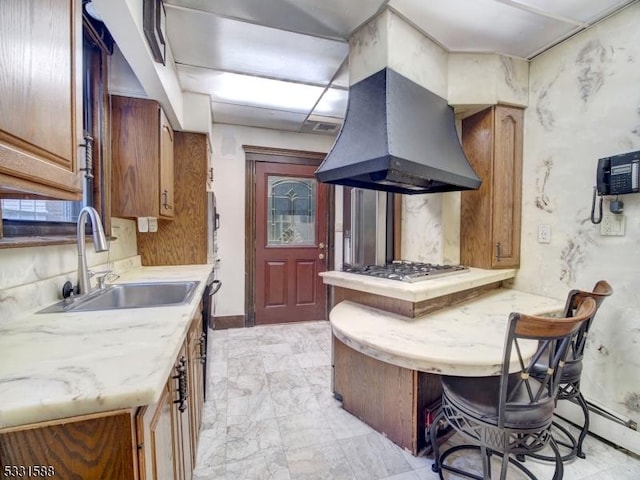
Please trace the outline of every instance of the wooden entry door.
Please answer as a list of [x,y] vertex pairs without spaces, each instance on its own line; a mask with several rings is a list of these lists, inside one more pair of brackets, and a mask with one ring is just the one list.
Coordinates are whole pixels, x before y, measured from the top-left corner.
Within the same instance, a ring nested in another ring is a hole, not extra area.
[[326,289],[318,273],[326,270],[327,220],[326,185],[317,182],[314,176],[316,166],[278,163],[256,162],[256,185],[255,226],[256,238],[254,291],[255,295],[255,324],[265,324],[326,319]]

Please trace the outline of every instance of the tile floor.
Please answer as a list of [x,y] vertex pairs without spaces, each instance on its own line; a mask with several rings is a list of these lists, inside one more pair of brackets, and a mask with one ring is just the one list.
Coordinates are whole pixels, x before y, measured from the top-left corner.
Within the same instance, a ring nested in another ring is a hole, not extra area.
[[[289,480],[301,479],[354,480],[376,479],[401,480],[438,479],[438,475],[430,471],[432,460],[422,457],[414,457],[342,409],[330,392],[330,328],[326,321],[239,329],[210,331],[207,400],[204,407],[203,423],[194,480],[225,479],[255,480],[260,479]],[[640,478],[640,460],[616,450],[589,436],[585,445],[587,460],[577,460],[566,465],[564,479],[569,480],[616,480]],[[539,462],[527,461],[527,466],[542,479],[552,478],[553,468]],[[524,478],[510,470],[509,479]],[[466,457],[456,460],[461,465],[470,461]],[[457,435],[448,442],[457,443]],[[450,475],[446,478],[461,478]]]

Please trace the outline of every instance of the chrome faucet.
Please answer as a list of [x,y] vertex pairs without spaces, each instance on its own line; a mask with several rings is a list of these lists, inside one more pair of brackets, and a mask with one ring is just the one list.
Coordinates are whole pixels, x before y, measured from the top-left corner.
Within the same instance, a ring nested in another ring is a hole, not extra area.
[[91,292],[91,286],[88,268],[87,266],[84,228],[87,216],[89,216],[92,226],[94,248],[96,252],[108,251],[108,245],[98,212],[93,207],[87,206],[80,211],[77,223],[77,238],[78,260],[78,286],[79,294],[86,294]]

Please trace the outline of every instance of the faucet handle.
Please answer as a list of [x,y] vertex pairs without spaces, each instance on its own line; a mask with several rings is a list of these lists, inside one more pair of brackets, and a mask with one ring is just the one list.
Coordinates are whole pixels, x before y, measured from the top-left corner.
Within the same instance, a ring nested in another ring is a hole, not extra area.
[[106,271],[101,271],[97,272],[89,271],[89,277],[91,277],[96,276],[97,286],[100,289],[104,289],[106,285],[107,278],[112,272],[112,270],[104,270]]
[[68,281],[63,285],[62,292],[63,299],[67,299],[78,293],[78,285],[74,286],[71,281]]

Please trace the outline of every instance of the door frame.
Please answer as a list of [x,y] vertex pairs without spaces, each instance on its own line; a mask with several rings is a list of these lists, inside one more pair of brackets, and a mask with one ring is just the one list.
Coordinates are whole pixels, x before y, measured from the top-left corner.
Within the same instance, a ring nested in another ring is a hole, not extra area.
[[[245,287],[245,327],[255,327],[255,291],[254,284],[255,274],[256,240],[255,217],[256,187],[256,162],[263,162],[319,166],[326,156],[326,153],[255,146],[249,145],[242,145],[245,152]],[[335,251],[334,247],[335,233],[335,198],[333,185],[327,185],[326,201],[327,209],[327,237],[326,241],[327,249],[327,270],[333,266]],[[330,292],[327,292],[325,310],[329,313],[330,303]]]

